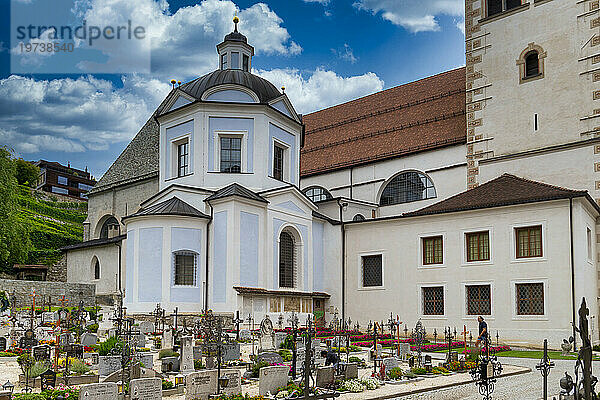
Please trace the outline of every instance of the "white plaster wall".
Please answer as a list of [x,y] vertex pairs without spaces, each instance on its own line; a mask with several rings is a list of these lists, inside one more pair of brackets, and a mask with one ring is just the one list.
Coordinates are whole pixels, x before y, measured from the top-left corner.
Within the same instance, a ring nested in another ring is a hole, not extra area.
[[[73,250],[67,252],[67,282],[78,283],[94,283],[96,286],[96,295],[107,295],[117,293],[118,260],[119,248],[114,244],[109,245],[92,247]],[[94,272],[92,264],[93,256],[97,257],[100,263],[100,280],[94,279]],[[125,248],[122,249],[122,271],[125,271]],[[124,285],[124,274],[123,277],[122,285]],[[125,246],[125,240],[122,245]]]
[[[347,229],[347,271],[347,307],[351,318],[364,324],[371,320],[386,319],[391,311],[399,316],[411,329],[420,317],[429,333],[436,327],[439,333],[446,326],[476,330],[476,316],[466,316],[464,284],[479,282],[492,284],[492,315],[486,318],[492,334],[499,330],[501,340],[515,344],[541,345],[544,338],[548,338],[551,347],[559,347],[560,342],[571,334],[570,244],[568,232],[569,220],[568,200],[557,201],[450,214],[400,219],[349,225]],[[545,282],[545,316],[516,316],[514,282],[530,280]],[[543,258],[524,261],[515,260],[514,225],[532,225],[543,224]],[[360,254],[382,251],[384,262],[384,289],[359,289]],[[491,262],[465,263],[464,232],[490,229]],[[445,285],[445,316],[422,316],[420,297],[421,285]],[[420,235],[428,235],[434,233],[444,235],[444,266],[422,267]],[[578,307],[583,294],[594,300],[596,274],[593,267],[578,268],[576,296]],[[591,315],[598,316],[595,301],[589,302]],[[581,253],[581,246],[576,246],[574,251]],[[575,232],[581,231],[581,227],[576,225]]]

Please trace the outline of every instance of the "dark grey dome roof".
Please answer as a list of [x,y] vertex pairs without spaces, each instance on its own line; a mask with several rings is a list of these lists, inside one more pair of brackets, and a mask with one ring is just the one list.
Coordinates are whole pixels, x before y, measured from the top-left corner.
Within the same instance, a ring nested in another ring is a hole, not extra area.
[[236,31],[230,33],[225,36],[224,41],[233,41],[247,43],[247,37],[242,34]]
[[277,88],[270,82],[262,78],[245,71],[234,69],[227,69],[225,70],[218,70],[186,83],[180,86],[179,89],[192,96],[197,99],[200,99],[205,91],[213,87],[225,84],[235,84],[243,86],[252,90],[258,96],[261,103],[266,103],[282,95]]

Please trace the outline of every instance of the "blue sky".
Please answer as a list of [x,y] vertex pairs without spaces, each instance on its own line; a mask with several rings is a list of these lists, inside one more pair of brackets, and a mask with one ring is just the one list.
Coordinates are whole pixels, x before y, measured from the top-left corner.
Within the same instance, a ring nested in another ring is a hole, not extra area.
[[[218,67],[215,46],[232,27],[231,19],[236,11],[241,18],[240,29],[256,49],[252,71],[270,80],[277,86],[285,85],[287,93],[299,112],[306,113],[464,65],[463,0],[276,0],[259,2],[243,0],[212,0],[194,1],[164,0],[77,0],[78,17],[101,25],[128,18],[146,23],[151,42],[149,71],[136,72],[135,66],[123,73],[92,74],[77,63],[61,70],[74,73],[44,74],[11,73],[11,52],[14,66],[24,66],[19,72],[48,71],[57,56],[40,59],[33,68],[17,55],[14,37],[15,22],[11,28],[11,1],[0,0],[0,145],[7,145],[23,158],[34,160],[42,158],[89,168],[98,179],[135,134],[169,90],[171,78],[186,81],[209,72]],[[123,65],[128,56],[133,61],[143,60],[144,53],[136,49],[122,47],[106,50],[117,65]],[[13,11],[25,6],[40,12],[51,0],[14,0]]]

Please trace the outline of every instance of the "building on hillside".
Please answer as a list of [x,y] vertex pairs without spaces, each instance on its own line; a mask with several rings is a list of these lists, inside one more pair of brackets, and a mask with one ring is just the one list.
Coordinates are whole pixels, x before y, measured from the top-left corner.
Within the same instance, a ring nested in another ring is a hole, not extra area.
[[[258,320],[268,313],[274,318],[287,312],[313,313],[322,324],[338,315],[365,324],[397,314],[410,328],[420,319],[430,331],[448,326],[474,325],[478,315],[483,315],[508,343],[537,346],[547,337],[554,348],[573,333],[572,323],[582,296],[587,298],[592,321],[598,314],[598,241],[600,140],[588,131],[596,114],[592,101],[580,94],[594,87],[595,39],[584,40],[598,15],[597,1],[569,2],[565,0],[531,3],[472,0],[466,1],[466,66],[303,116],[296,114],[287,96],[266,81],[250,73],[253,49],[236,29],[217,48],[221,69],[174,88],[90,193],[84,243],[66,249],[69,282],[94,282],[101,296],[123,292],[129,312],[149,313],[157,304],[195,314],[207,308],[232,316],[237,310]],[[600,342],[600,333],[594,327],[593,342]],[[547,15],[556,24],[539,24]],[[551,26],[566,30],[557,37]]]
[[51,193],[65,195],[81,199],[87,199],[86,194],[96,185],[96,180],[91,176],[86,167],[85,170],[81,170],[73,168],[69,165],[65,166],[57,162],[53,162],[42,160],[32,163],[41,169],[37,184],[36,189]]

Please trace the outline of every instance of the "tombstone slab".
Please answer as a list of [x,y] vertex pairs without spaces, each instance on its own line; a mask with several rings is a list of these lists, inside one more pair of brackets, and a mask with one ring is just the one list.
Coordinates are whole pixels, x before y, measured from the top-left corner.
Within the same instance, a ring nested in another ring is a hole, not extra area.
[[143,378],[141,379],[135,379],[131,380],[130,385],[130,400],[162,400],[162,382],[160,378]]
[[81,386],[79,396],[79,400],[117,400],[118,396],[118,388],[116,383],[97,383],[95,384],[90,384]]
[[163,333],[161,341],[161,349],[169,349],[173,347],[173,337],[171,328],[166,328]]
[[92,346],[97,344],[98,339],[98,335],[93,333],[85,332],[81,337],[80,341],[83,346],[91,347]]
[[148,368],[153,368],[154,359],[152,353],[139,353],[139,359],[143,367]]
[[180,372],[183,374],[190,373],[194,371],[194,367],[193,348],[192,344],[193,338],[192,336],[186,336],[181,338],[181,351]]
[[232,343],[228,343],[224,344],[223,349],[223,359],[226,361],[235,361],[240,359],[241,357],[241,351],[240,344],[236,342]]
[[346,365],[345,374],[345,379],[358,379],[358,364],[356,363],[349,363]]
[[258,354],[257,358],[257,362],[265,361],[266,362],[270,364],[283,364],[283,359],[278,353],[272,352],[263,352]]
[[217,387],[217,370],[207,370],[205,371],[193,372],[186,376],[186,381],[185,400],[194,400],[198,399],[203,400],[207,400],[209,396],[216,393]]
[[288,377],[289,367],[285,366],[271,366],[267,367],[264,367],[259,370],[259,395],[263,396],[269,393],[275,394],[274,393],[275,390],[281,387],[287,386],[289,378]]
[[178,372],[180,368],[179,358],[177,357],[165,357],[161,359],[161,370],[163,373],[168,372]]
[[335,380],[335,368],[332,366],[328,366],[324,367],[318,367],[316,375],[316,386],[322,388],[329,388],[334,384]]
[[382,360],[382,362],[385,367],[385,371],[388,376],[389,372],[394,368],[398,368],[399,366],[398,360],[394,357],[387,357]]
[[240,394],[242,393],[241,380],[241,371],[237,369],[226,369],[221,371],[222,376],[229,378],[229,381],[227,387],[222,389],[223,393],[228,396]]
[[121,356],[99,356],[98,365],[98,374],[101,376],[107,376],[116,371],[121,369]]

